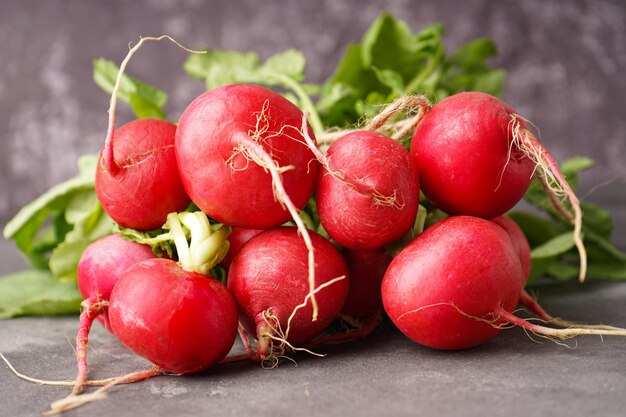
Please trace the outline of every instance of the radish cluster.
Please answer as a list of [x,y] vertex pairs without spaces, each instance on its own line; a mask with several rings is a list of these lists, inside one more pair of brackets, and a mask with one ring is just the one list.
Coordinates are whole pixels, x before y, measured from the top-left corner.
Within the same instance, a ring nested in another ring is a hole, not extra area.
[[[164,372],[183,374],[198,373],[226,360],[238,332],[247,351],[242,357],[274,366],[279,357],[296,350],[363,337],[378,326],[383,309],[400,331],[416,342],[434,349],[465,349],[483,344],[511,324],[552,337],[563,338],[586,333],[622,335],[624,331],[606,326],[587,326],[553,319],[523,290],[530,272],[530,248],[520,228],[504,214],[523,197],[535,172],[553,182],[570,200],[572,209],[578,214],[577,201],[554,162],[511,108],[495,97],[480,93],[455,94],[428,109],[422,104],[414,123],[410,151],[395,139],[381,133],[385,123],[371,123],[368,128],[347,132],[323,153],[301,110],[280,94],[256,85],[234,84],[208,91],[191,102],[177,124],[156,120],[136,120],[114,130],[113,112],[96,179],[97,195],[107,213],[122,227],[140,230],[164,229],[159,238],[149,235],[143,243],[164,239],[176,246],[171,258],[155,256],[149,248],[114,235],[92,244],[79,264],[79,285],[86,299],[77,340],[78,375],[72,396],[79,394],[87,378],[86,345],[90,326],[96,316],[130,350],[154,363],[152,375]],[[420,232],[420,189],[433,205],[451,216]],[[565,329],[534,325],[511,314],[520,302],[541,318]],[[306,228],[301,213],[306,206],[320,221]],[[335,320],[351,326],[350,330],[324,334]],[[392,261],[390,246],[402,248]],[[192,201],[201,211],[184,211]],[[579,215],[571,215],[579,231]]]

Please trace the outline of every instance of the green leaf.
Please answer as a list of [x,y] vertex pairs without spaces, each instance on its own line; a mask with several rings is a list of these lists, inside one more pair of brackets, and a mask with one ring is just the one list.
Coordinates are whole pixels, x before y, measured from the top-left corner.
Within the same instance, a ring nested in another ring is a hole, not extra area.
[[481,38],[470,42],[460,47],[454,54],[450,56],[449,61],[451,64],[459,67],[471,69],[477,67],[484,68],[485,60],[496,55],[497,55],[497,48],[494,42],[487,38]]
[[299,51],[294,49],[290,49],[284,52],[276,54],[267,59],[263,65],[261,70],[279,74],[283,74],[297,81],[301,81],[304,77],[305,63],[304,55]]
[[566,232],[551,239],[545,243],[535,248],[531,252],[531,256],[532,260],[552,257],[566,253],[569,250],[575,246],[572,232]]
[[502,95],[504,89],[506,74],[504,70],[491,70],[475,76],[474,84],[473,85],[472,90],[482,92],[496,96]]
[[[152,118],[165,119],[165,114],[163,108],[167,102],[168,97],[166,93],[134,78],[124,74],[118,92],[118,99],[123,102],[130,104],[133,111],[138,118]],[[96,58],[93,63],[94,70],[93,74],[93,78],[96,84],[108,94],[112,94],[120,68],[112,61],[101,58]]]
[[76,282],[63,282],[55,280],[48,271],[27,270],[5,276],[0,278],[0,318],[6,318],[29,315],[42,315],[49,316],[54,315],[77,314],[80,310],[80,305],[82,297],[76,286]]

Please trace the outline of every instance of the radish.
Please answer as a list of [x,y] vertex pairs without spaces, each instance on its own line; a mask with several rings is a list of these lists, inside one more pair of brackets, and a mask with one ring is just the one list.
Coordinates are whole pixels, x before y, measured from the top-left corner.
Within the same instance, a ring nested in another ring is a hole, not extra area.
[[117,233],[99,239],[88,246],[81,256],[77,270],[77,285],[84,298],[76,341],[76,356],[78,368],[78,373],[72,394],[78,394],[82,389],[87,378],[88,369],[86,356],[87,352],[88,336],[94,319],[97,318],[106,329],[111,331],[108,315],[108,301],[115,283],[124,272],[135,263],[156,257],[148,246],[122,239]]
[[452,350],[470,348],[484,343],[492,338],[505,326],[512,324],[545,336],[563,339],[583,334],[615,335],[626,336],[626,329],[592,329],[575,327],[564,329],[555,329],[530,323],[513,315],[511,311],[516,307],[525,281],[520,260],[506,232],[499,226],[487,220],[466,216],[459,216],[446,219],[429,228],[406,247],[390,264],[383,281],[382,294],[385,311],[400,330],[407,336],[418,343],[435,349]]
[[283,227],[266,231],[254,237],[243,246],[231,264],[228,277],[228,288],[232,293],[240,309],[240,317],[243,324],[258,339],[257,352],[257,361],[273,361],[284,352],[285,346],[292,347],[302,345],[320,333],[337,316],[345,301],[349,290],[348,271],[346,264],[340,254],[331,243],[312,231],[310,235],[316,254],[316,279],[319,308],[319,315],[316,321],[311,320],[312,308],[307,280],[307,261],[308,251],[295,227]]
[[[221,87],[202,94],[187,107],[180,119],[176,135],[176,154],[184,187],[195,204],[209,216],[221,222],[237,227],[257,229],[265,229],[280,225],[292,217],[276,197],[276,189],[269,168],[279,171],[284,189],[296,208],[302,209],[312,195],[318,168],[312,161],[314,157],[304,144],[299,128],[303,115],[297,107],[280,95],[260,86],[239,84]],[[270,155],[271,161],[261,161],[257,148]]]
[[121,226],[141,230],[150,230],[160,228],[166,220],[168,213],[184,210],[190,203],[179,176],[174,147],[176,126],[169,122],[153,119],[143,119],[132,121],[115,131],[115,112],[117,96],[125,69],[131,57],[145,41],[166,38],[175,43],[171,38],[164,36],[159,38],[142,38],[129,52],[121,64],[110,101],[108,130],[104,147],[100,155],[99,167],[96,171],[95,187],[98,199],[109,216]]
[[[411,152],[418,161],[420,184],[425,195],[439,208],[452,215],[469,215],[489,219],[502,215],[516,204],[524,195],[536,170],[549,192],[552,201],[564,217],[574,223],[574,236],[580,255],[580,281],[584,279],[586,272],[586,254],[581,237],[582,214],[580,203],[550,154],[529,130],[524,120],[509,106],[495,97],[479,92],[465,92],[450,96],[436,104],[424,117],[416,128],[411,143]],[[564,195],[569,199],[573,214],[561,204],[556,195]]]
[[263,229],[248,229],[238,227],[233,229],[228,239],[229,243],[229,248],[228,252],[219,265],[224,268],[227,274],[233,260],[240,249],[245,243],[258,234],[264,231]]
[[354,249],[371,249],[381,247],[401,237],[414,223],[419,203],[418,171],[415,161],[399,142],[381,134],[369,131],[355,131],[344,136],[332,144],[325,155],[317,150],[317,156],[323,166],[319,174],[316,197],[318,210],[322,225],[329,235],[342,246]]
[[342,254],[348,266],[350,278],[350,287],[348,296],[340,314],[346,316],[355,318],[362,317],[368,314],[375,313],[382,308],[381,285],[387,268],[393,258],[386,252],[385,248],[376,248],[378,249],[356,250],[345,249]]
[[[524,277],[527,282],[530,275],[531,269],[531,252],[529,243],[521,228],[517,224],[514,220],[507,216],[503,215],[493,219],[491,221],[499,225],[506,231],[510,238],[521,262]],[[554,317],[545,311],[539,303],[524,289],[522,289],[519,302],[527,308],[538,317],[550,324],[564,328],[573,327],[597,329],[619,329],[615,327],[604,325],[590,325],[582,323],[567,321],[557,317]]]
[[[117,282],[111,294],[109,305],[109,318],[112,330],[121,343],[137,354],[147,359],[165,371],[180,374],[188,374],[202,371],[223,360],[232,346],[237,332],[237,309],[233,299],[223,284],[205,274],[224,257],[228,248],[227,236],[230,231],[226,225],[213,232],[206,216],[202,212],[192,213],[169,214],[167,224],[174,239],[180,263],[167,259],[152,259],[140,262],[129,268]],[[189,247],[180,221],[191,231],[191,243]]]

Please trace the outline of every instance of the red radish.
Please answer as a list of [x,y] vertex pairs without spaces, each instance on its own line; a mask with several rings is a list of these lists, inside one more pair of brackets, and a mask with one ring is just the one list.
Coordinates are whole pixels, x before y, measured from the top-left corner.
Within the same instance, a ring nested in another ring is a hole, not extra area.
[[447,218],[426,230],[398,254],[389,267],[383,280],[382,293],[384,308],[391,319],[402,332],[417,343],[436,349],[464,349],[483,344],[501,331],[486,321],[495,319],[497,309],[502,308],[510,312],[516,307],[524,282],[520,261],[506,232],[494,223],[473,217],[460,216]]
[[99,200],[107,214],[121,226],[142,230],[150,230],[159,228],[164,224],[169,213],[181,211],[188,206],[190,201],[184,190],[179,176],[175,155],[174,145],[176,126],[169,122],[152,119],[140,119],[129,122],[115,131],[115,135],[102,152],[99,167],[96,171],[96,192]]
[[399,238],[413,225],[419,203],[418,171],[415,161],[399,142],[381,134],[369,131],[355,131],[344,136],[332,144],[325,155],[318,154],[318,158],[323,166],[319,175],[316,197],[318,210],[322,225],[329,235],[342,246],[354,249],[378,248]]
[[583,280],[586,273],[586,254],[581,237],[582,213],[578,199],[559,170],[556,162],[530,131],[522,118],[509,106],[495,97],[479,92],[464,92],[449,97],[439,102],[424,116],[414,133],[411,144],[411,152],[418,160],[420,183],[424,193],[437,207],[450,214],[475,216],[490,219],[501,215],[513,207],[524,195],[536,170],[552,196],[559,194],[566,195],[572,205],[573,215],[555,198],[550,198],[564,217],[574,223],[576,244],[579,250],[581,270],[579,278]]
[[150,247],[123,239],[117,234],[101,237],[86,248],[78,263],[77,280],[78,288],[85,299],[81,304],[82,306],[76,338],[76,363],[78,367],[78,372],[72,393],[74,395],[80,393],[87,378],[88,369],[87,364],[87,346],[92,325],[95,318],[110,332],[111,328],[109,323],[107,306],[113,287],[121,275],[131,266],[138,262],[156,257]]
[[134,352],[169,372],[184,374],[200,372],[221,361],[232,347],[237,331],[237,308],[226,288],[218,281],[204,275],[182,269],[175,261],[164,259],[152,259],[133,265],[119,280],[112,293],[109,308],[109,316],[113,332],[122,343]]
[[[514,220],[504,215],[491,220],[500,226],[507,232],[520,259],[522,266],[525,279],[527,281],[530,275],[531,269],[531,252],[529,243],[521,228],[517,224]],[[519,302],[527,308],[539,318],[552,325],[566,328],[571,327],[598,329],[609,329],[616,330],[616,327],[604,325],[592,325],[564,320],[558,317],[554,317],[545,311],[535,298],[528,293],[525,289],[522,289]]]
[[506,231],[520,260],[525,281],[526,282],[530,276],[531,270],[531,251],[529,243],[524,233],[514,220],[505,215],[503,215],[490,220],[497,224]]
[[[297,208],[302,209],[312,195],[318,168],[312,154],[304,144],[299,129],[303,115],[297,107],[280,95],[260,86],[239,84],[221,87],[207,92],[195,99],[186,109],[180,119],[176,136],[176,152],[182,180],[187,192],[196,205],[211,217],[221,222],[238,227],[264,229],[280,225],[292,217],[277,198],[273,178],[267,170],[271,165],[280,172],[285,192]],[[262,161],[254,145],[262,148],[271,158],[273,162]]]
[[72,393],[77,394],[81,391],[87,378],[88,369],[87,364],[87,354],[88,336],[94,319],[97,318],[106,329],[111,331],[108,315],[107,305],[113,288],[120,276],[131,266],[140,261],[156,258],[150,247],[123,239],[117,233],[99,239],[88,246],[81,256],[77,270],[77,285],[85,300],[81,304],[83,308],[81,312],[78,331],[76,339],[76,356],[78,371],[74,388]]
[[227,273],[233,260],[240,249],[245,243],[258,234],[265,230],[258,229],[233,228],[228,240],[230,244],[229,251],[220,264],[224,268]]
[[470,348],[485,343],[493,337],[505,326],[512,324],[545,336],[564,339],[583,334],[626,336],[626,329],[610,328],[597,329],[576,327],[557,329],[536,325],[517,317],[511,313],[517,304],[525,281],[520,261],[509,237],[501,227],[490,221],[467,216],[446,218],[425,231],[399,253],[390,265],[383,280],[382,293],[384,308],[391,319],[404,334],[418,343],[435,349],[452,350]]
[[307,262],[308,250],[299,236],[296,228],[283,227],[263,232],[253,238],[241,248],[231,265],[228,277],[228,288],[232,293],[240,309],[241,321],[251,333],[256,335],[258,341],[257,360],[275,360],[276,350],[284,349],[284,345],[295,346],[302,345],[323,331],[326,326],[336,317],[345,302],[349,289],[348,270],[345,262],[338,251],[331,243],[315,233],[310,233],[316,256],[316,282],[319,307],[319,315],[316,321],[311,321],[312,311],[307,276]]
[[[129,267],[138,262],[156,257],[149,246],[123,239],[119,234],[113,234],[99,239],[87,247],[80,259],[77,270],[77,285],[86,302],[93,304],[103,301],[108,301],[113,287],[117,280]],[[104,308],[98,318],[105,328],[110,331],[106,308]]]
[[[113,333],[129,349],[169,372],[184,374],[199,372],[221,361],[229,351],[234,341],[238,326],[236,305],[224,285],[207,275],[210,269],[222,259],[228,249],[227,237],[231,229],[223,226],[214,231],[203,212],[185,213],[168,215],[167,225],[176,246],[179,262],[166,259],[151,259],[135,264],[124,273],[117,282],[111,294],[109,305],[109,319]],[[180,222],[190,230],[191,240],[189,245]]]
[[345,249],[342,254],[349,268],[350,282],[350,287],[348,296],[341,312],[341,315],[357,318],[379,311],[382,307],[381,286],[386,270],[392,259],[392,257],[386,252],[385,248],[376,248],[378,249],[356,250]]

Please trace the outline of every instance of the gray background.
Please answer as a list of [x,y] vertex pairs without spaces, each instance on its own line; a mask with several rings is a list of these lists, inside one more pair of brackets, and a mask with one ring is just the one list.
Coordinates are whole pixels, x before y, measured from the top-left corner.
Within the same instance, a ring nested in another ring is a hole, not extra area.
[[[491,36],[500,47],[500,56],[493,62],[509,71],[505,100],[540,129],[543,140],[559,160],[580,154],[592,156],[600,164],[583,178],[582,196],[593,200],[597,195],[589,192],[613,180],[612,193],[624,189],[626,145],[624,134],[626,127],[626,2],[617,0],[574,1],[536,0],[517,1],[459,0],[390,1],[332,0],[320,1],[205,1],[199,0],[83,1],[4,1],[0,3],[0,170],[0,224],[8,220],[20,207],[53,184],[75,175],[75,160],[80,154],[98,151],[105,137],[108,97],[92,83],[92,59],[101,55],[119,62],[127,52],[127,42],[146,36],[168,33],[191,47],[207,47],[257,51],[264,57],[293,46],[305,52],[309,81],[320,81],[331,74],[348,41],[358,41],[372,20],[385,9],[405,19],[415,31],[435,20],[446,25],[446,41],[450,50],[476,37]],[[130,65],[130,73],[170,92],[169,114],[176,118],[190,101],[203,90],[203,84],[189,79],[180,68],[186,54],[168,44],[147,45]],[[122,112],[119,123],[130,115]]]

